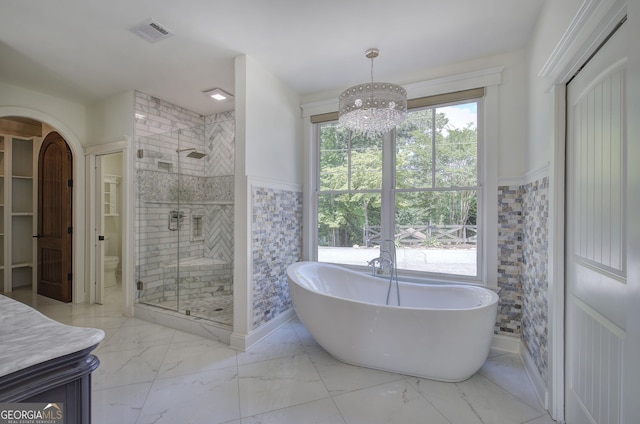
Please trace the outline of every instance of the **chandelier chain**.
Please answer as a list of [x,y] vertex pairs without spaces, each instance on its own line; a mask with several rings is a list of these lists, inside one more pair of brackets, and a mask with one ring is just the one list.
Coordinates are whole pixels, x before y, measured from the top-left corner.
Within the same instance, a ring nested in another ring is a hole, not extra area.
[[375,82],[374,81],[373,76],[373,67],[374,57],[371,57],[371,67],[370,71],[371,77],[371,83]]

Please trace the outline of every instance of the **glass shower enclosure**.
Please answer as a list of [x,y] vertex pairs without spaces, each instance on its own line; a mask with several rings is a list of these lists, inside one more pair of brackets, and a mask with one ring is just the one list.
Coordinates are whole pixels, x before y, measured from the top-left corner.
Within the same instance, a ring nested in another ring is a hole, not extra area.
[[233,164],[234,122],[227,120],[217,120],[202,126],[138,138],[136,166],[137,191],[136,224],[136,272],[138,284],[138,302],[165,310],[208,320],[226,326],[232,326],[233,312]]

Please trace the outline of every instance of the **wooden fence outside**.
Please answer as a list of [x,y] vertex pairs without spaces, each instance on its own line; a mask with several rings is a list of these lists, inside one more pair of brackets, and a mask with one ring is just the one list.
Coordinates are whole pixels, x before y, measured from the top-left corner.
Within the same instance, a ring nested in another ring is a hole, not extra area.
[[[475,245],[477,241],[477,225],[425,225],[421,226],[402,226],[396,227],[395,239],[397,244],[404,247],[426,247],[444,245],[450,246],[467,244],[471,245]],[[375,244],[374,241],[380,239],[380,227],[369,227],[365,229],[365,239],[369,242],[366,244]]]

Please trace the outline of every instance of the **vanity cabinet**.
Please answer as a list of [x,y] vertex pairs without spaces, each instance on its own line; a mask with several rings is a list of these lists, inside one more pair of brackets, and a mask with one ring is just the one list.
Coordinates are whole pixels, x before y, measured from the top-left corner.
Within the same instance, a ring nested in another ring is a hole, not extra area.
[[87,424],[91,422],[91,373],[95,371],[99,365],[99,360],[92,352],[104,338],[104,331],[99,329],[68,326],[57,322],[24,304],[4,296],[0,295],[0,321],[2,325],[0,332],[0,403],[54,403],[63,405],[64,422],[68,424]]

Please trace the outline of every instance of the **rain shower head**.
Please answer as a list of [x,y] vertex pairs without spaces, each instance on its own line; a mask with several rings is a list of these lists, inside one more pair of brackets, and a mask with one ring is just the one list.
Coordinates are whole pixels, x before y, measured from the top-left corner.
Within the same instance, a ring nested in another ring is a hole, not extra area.
[[206,153],[202,153],[195,150],[186,155],[188,156],[186,157],[197,159],[201,159],[206,156]]
[[188,156],[186,157],[197,159],[201,159],[206,156],[206,153],[203,153],[199,152],[194,148],[187,148],[185,149],[179,149],[178,148],[177,153],[185,152],[186,151],[190,151],[190,153],[186,155]]

